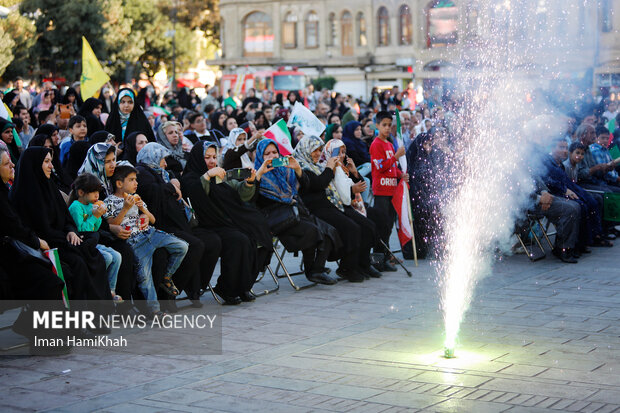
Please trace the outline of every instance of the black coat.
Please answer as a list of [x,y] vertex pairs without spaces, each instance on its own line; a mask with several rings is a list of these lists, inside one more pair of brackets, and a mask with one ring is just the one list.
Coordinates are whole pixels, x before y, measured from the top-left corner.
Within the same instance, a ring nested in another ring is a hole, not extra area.
[[146,165],[139,163],[136,168],[138,171],[138,193],[148,206],[149,211],[156,217],[155,227],[164,231],[173,233],[179,231],[191,232],[191,231],[183,205],[177,199],[177,193],[173,185],[164,181],[162,177]]

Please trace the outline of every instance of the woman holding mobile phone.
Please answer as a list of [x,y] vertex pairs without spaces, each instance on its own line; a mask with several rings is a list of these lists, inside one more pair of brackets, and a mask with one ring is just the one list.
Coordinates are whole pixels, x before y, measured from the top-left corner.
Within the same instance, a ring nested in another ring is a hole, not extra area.
[[255,208],[249,204],[256,194],[256,180],[269,169],[264,163],[258,171],[252,170],[251,177],[243,181],[224,181],[227,172],[218,165],[218,152],[216,143],[205,141],[198,141],[192,149],[181,180],[181,189],[183,194],[190,199],[195,210],[200,227],[215,232],[221,240],[221,275],[218,279],[214,290],[228,305],[235,305],[243,301],[251,301],[255,299],[250,291],[259,273],[269,262],[272,250],[272,239],[265,217]]
[[380,272],[370,264],[370,251],[375,242],[376,236],[375,224],[344,202],[336,187],[334,180],[337,166],[341,163],[339,157],[331,157],[321,164],[320,160],[324,145],[323,141],[315,136],[306,136],[300,141],[295,149],[294,155],[303,169],[309,172],[309,184],[301,192],[302,199],[314,215],[332,225],[338,232],[344,244],[341,262],[337,274],[352,282],[361,282],[367,278],[373,277],[377,278],[381,276]]
[[257,145],[255,167],[259,167],[264,164],[270,165],[269,169],[260,177],[259,194],[257,202],[258,207],[268,216],[272,214],[296,208],[299,215],[299,222],[296,223],[276,234],[288,252],[303,251],[304,271],[307,279],[313,282],[330,285],[337,283],[337,278],[325,272],[325,264],[336,245],[340,243],[334,229],[324,222],[320,222],[316,217],[312,216],[298,195],[298,189],[303,185],[308,185],[309,179],[295,158],[281,156],[275,141],[268,139],[264,139]]

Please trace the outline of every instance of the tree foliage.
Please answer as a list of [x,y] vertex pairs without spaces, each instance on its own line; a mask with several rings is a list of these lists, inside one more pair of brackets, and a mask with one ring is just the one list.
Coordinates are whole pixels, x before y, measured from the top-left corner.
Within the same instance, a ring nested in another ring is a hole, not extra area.
[[[143,69],[151,76],[163,65],[170,69],[173,57],[173,32],[176,49],[176,60],[179,71],[194,63],[206,53],[211,53],[219,35],[217,0],[22,0],[0,0],[6,6],[20,7],[18,12],[12,13],[12,18],[0,23],[0,30],[4,29],[4,34],[0,33],[0,51],[3,57],[0,67],[0,72],[12,61],[7,70],[13,74],[26,74],[31,69],[37,68],[43,72],[55,72],[69,79],[76,79],[81,69],[81,36],[85,36],[102,65],[112,78],[124,80],[127,66],[132,76]],[[212,42],[208,49],[200,48],[198,30]],[[175,1],[177,25],[173,23]]]
[[13,58],[13,52],[14,42],[9,34],[5,32],[4,27],[0,26],[0,56],[3,56],[0,60],[0,77],[4,74],[9,64]]
[[[12,78],[29,73],[34,67],[32,60],[30,58],[30,50],[37,40],[36,28],[33,21],[26,17],[21,15],[17,11],[9,14],[7,18],[0,21],[0,25],[5,33],[9,34],[13,41],[12,54],[12,59],[7,59],[5,63],[9,65],[6,68],[5,77]],[[5,57],[4,52],[1,56]]]
[[78,64],[81,58],[81,51],[82,45],[81,36],[85,36],[97,54],[99,59],[107,59],[107,53],[99,52],[105,50],[104,36],[105,36],[103,9],[103,2],[90,0],[24,0],[20,5],[20,12],[36,16],[35,22],[36,29],[39,36],[33,48],[33,56],[38,56],[41,65],[59,69],[74,79],[81,70]]
[[215,43],[219,45],[219,32],[220,28],[219,7],[219,2],[216,0],[159,0],[158,5],[161,10],[169,16],[173,16],[175,6],[177,20],[184,26],[191,30],[198,29],[205,33],[205,36]]

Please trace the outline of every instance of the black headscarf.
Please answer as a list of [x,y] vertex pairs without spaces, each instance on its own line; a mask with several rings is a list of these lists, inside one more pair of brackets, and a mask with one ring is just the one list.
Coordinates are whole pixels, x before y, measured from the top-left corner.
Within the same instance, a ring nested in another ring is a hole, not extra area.
[[48,179],[44,174],[42,167],[45,157],[51,153],[51,149],[40,147],[33,147],[25,150],[17,167],[15,181],[10,193],[10,201],[18,212],[26,225],[34,230],[38,236],[44,239],[53,247],[67,245],[66,234],[76,230],[64,200],[52,179]]
[[86,100],[82,105],[79,110],[78,115],[82,116],[86,119],[87,125],[87,136],[92,136],[95,132],[99,131],[103,131],[105,127],[99,118],[92,113],[93,110],[99,106],[103,106],[102,102],[98,98],[91,97]]
[[92,145],[90,141],[75,141],[71,146],[66,164],[65,168],[71,179],[75,180],[78,174],[78,172],[83,163],[86,158],[88,151]]
[[[6,145],[9,151],[9,154],[13,163],[17,165],[18,159],[19,161],[20,155],[19,148],[16,142],[13,133],[13,138],[9,144],[3,140],[2,140]],[[7,129],[14,129],[15,125],[7,119],[0,117],[0,133],[4,132]]]
[[115,100],[114,100],[111,111],[105,126],[105,130],[115,135],[118,141],[122,139],[122,129],[119,105],[119,97],[123,91],[129,91],[133,97],[134,103],[133,109],[129,116],[128,123],[125,132],[125,137],[131,133],[137,131],[143,133],[147,138],[149,142],[155,142],[156,140],[151,126],[141,107],[137,104],[135,94],[130,88],[124,88],[119,91]]
[[91,135],[89,135],[88,142],[92,145],[96,144],[97,143],[106,143],[107,138],[108,140],[108,135],[110,135],[110,133],[104,130],[101,130]]
[[[52,138],[53,133],[59,129],[55,125],[45,124],[37,128],[35,137],[41,135],[52,140],[53,152],[53,158],[52,162],[54,167],[54,179],[56,184],[60,190],[66,193],[69,192],[72,181],[71,177],[66,170],[62,167],[59,156],[60,152],[60,148],[59,145],[54,145],[54,142]],[[33,144],[34,136],[30,142],[29,146],[44,146],[45,140],[36,140],[37,144]]]
[[12,110],[14,109],[14,105],[13,107],[12,102],[17,95],[14,91],[10,91],[6,93],[5,93],[2,100],[6,104],[8,108]]
[[[213,129],[217,130],[223,134],[224,136],[228,136],[228,131],[226,131],[226,119],[221,127],[218,122],[219,117],[223,114],[226,115],[226,112],[219,110],[221,111],[216,111],[212,114],[210,118],[211,126]],[[227,117],[228,119],[228,114]]]
[[49,136],[45,134],[37,134],[31,138],[28,144],[28,148],[33,147],[41,147],[45,146],[45,143],[48,139],[53,144],[51,136]]
[[50,137],[52,136],[54,132],[58,130],[58,127],[54,125],[47,123],[46,124],[40,125],[38,129],[36,130],[36,134],[44,134]]
[[204,154],[207,149],[213,146],[217,151],[217,147],[213,142],[199,141],[192,149],[181,180],[183,194],[189,197],[201,225],[207,227],[229,227],[236,228],[248,235],[260,245],[270,247],[272,241],[269,228],[264,215],[255,208],[242,201],[237,191],[227,183],[215,184],[214,177],[211,182],[208,196],[205,192],[199,179],[208,169],[204,159]]
[[141,132],[133,132],[128,135],[126,135],[125,140],[123,144],[123,148],[122,159],[127,161],[131,163],[134,167],[137,163],[136,157],[138,153],[136,149],[137,136],[143,133]]
[[61,100],[62,105],[63,104],[69,104],[69,99],[68,101],[69,96],[74,95],[75,99],[72,105],[76,111],[80,106],[82,103],[81,97],[73,87],[69,87],[66,91],[64,95]]

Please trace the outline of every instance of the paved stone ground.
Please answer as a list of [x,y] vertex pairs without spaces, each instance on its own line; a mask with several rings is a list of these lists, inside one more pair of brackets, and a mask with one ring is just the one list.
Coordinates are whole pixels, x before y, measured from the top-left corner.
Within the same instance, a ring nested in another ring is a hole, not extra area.
[[[496,264],[494,274],[479,283],[471,308],[463,324],[456,359],[441,359],[442,325],[434,274],[428,262],[422,261],[417,269],[408,261],[414,278],[407,278],[402,271],[360,284],[342,282],[333,287],[319,286],[295,293],[283,279],[280,292],[259,298],[255,303],[223,308],[223,354],[215,356],[174,356],[90,355],[74,354],[53,358],[29,357],[0,357],[0,411],[40,410],[70,412],[96,411],[133,413],[158,411],[221,412],[395,412],[402,411],[471,412],[604,412],[620,411],[620,274],[618,254],[620,247],[609,249],[599,249],[576,265],[566,265],[551,257],[532,264],[524,255],[509,257]],[[290,256],[289,267],[296,267]]]

